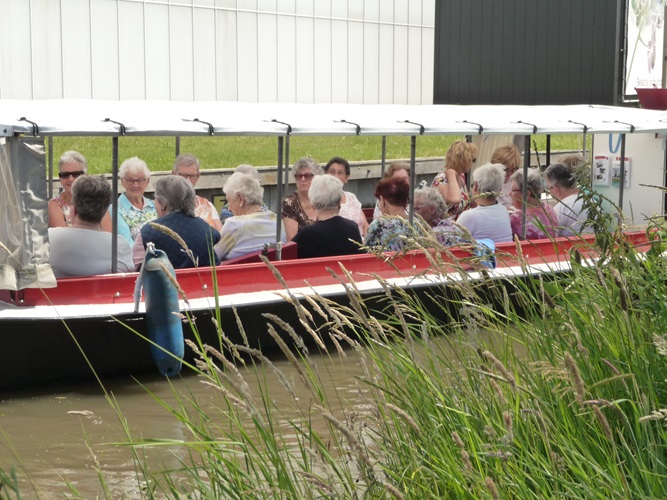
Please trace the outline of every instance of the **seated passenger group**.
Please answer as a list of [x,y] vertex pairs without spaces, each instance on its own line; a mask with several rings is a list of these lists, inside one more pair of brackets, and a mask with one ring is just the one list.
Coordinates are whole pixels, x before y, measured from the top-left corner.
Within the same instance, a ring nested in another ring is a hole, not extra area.
[[[323,168],[309,156],[298,160],[293,168],[296,190],[282,200],[282,228],[279,238],[281,242],[296,241],[299,258],[357,254],[367,249],[401,251],[409,237],[420,237],[431,231],[441,245],[453,245],[469,236],[475,239],[489,238],[496,243],[510,242],[515,237],[529,239],[580,234],[587,218],[574,168],[567,163],[557,163],[548,167],[543,175],[536,169],[528,169],[526,180],[520,165],[521,155],[515,145],[502,146],[494,151],[491,163],[472,169],[480,152],[473,144],[456,140],[447,151],[443,171],[434,178],[431,187],[422,186],[414,191],[415,224],[408,221],[410,164],[393,163],[375,187],[376,206],[373,220],[369,225],[360,202],[352,192],[343,190],[351,175],[349,161],[335,156]],[[212,203],[196,194],[194,188],[200,177],[200,162],[193,154],[183,154],[176,157],[171,176],[161,176],[154,184],[154,201],[144,196],[152,175],[145,162],[136,157],[125,160],[118,171],[124,192],[118,197],[118,251],[117,270],[123,272],[139,269],[143,262],[148,241],[165,251],[175,269],[210,265],[258,251],[276,240],[277,215],[264,204],[259,174],[252,165],[240,165],[222,186],[228,201],[220,216]],[[48,203],[52,267],[58,277],[111,273],[111,189],[104,177],[88,176],[86,159],[74,150],[61,155],[58,164],[61,192]],[[546,191],[558,202],[554,209],[541,197]],[[466,174],[472,170],[472,190],[468,193]]]

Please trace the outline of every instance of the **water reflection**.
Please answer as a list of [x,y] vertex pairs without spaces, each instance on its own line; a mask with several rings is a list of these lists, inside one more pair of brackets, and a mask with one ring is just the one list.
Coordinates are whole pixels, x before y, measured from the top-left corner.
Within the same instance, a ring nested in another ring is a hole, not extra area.
[[[199,407],[211,410],[216,416],[216,422],[222,430],[225,424],[220,417],[224,412],[223,397],[219,392],[202,384],[197,377],[190,375],[173,380],[171,385],[160,377],[146,377],[137,382],[125,380],[111,382],[106,388],[120,407],[122,418],[115,412],[99,386],[91,385],[71,387],[56,393],[25,393],[0,396],[0,467],[7,473],[12,463],[20,472],[23,498],[49,498],[59,496],[68,491],[67,481],[85,498],[105,495],[96,471],[101,470],[112,497],[140,495],[143,482],[141,471],[136,471],[131,448],[116,445],[128,439],[124,426],[133,438],[188,440],[191,432],[153,398],[148,392],[176,407],[194,397]],[[296,444],[298,437],[289,420],[299,415],[318,416],[313,407],[313,394],[305,389],[299,380],[299,373],[285,360],[274,360],[275,367],[283,372],[296,391],[296,401],[271,369],[258,366],[241,369],[256,399],[260,402],[262,390],[268,395],[274,406],[275,421],[284,432],[284,444]],[[368,387],[358,380],[364,376],[360,353],[348,349],[345,357],[317,355],[311,358],[332,412],[343,409],[360,415],[370,411]],[[182,447],[166,446],[136,450],[151,473],[180,466],[180,459],[185,459],[187,451]],[[323,419],[313,418],[315,431],[326,433],[327,426]],[[451,351],[447,337],[438,339],[438,347],[444,352]]]

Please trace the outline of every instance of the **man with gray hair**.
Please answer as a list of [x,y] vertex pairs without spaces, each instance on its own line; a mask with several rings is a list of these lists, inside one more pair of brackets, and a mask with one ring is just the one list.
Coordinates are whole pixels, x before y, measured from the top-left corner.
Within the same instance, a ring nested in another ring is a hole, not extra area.
[[558,220],[558,236],[574,236],[586,232],[591,232],[592,228],[584,226],[588,216],[588,211],[584,205],[584,198],[581,194],[576,173],[571,165],[564,163],[557,163],[550,165],[544,172],[545,190],[559,202],[553,207]]
[[217,265],[219,262],[212,248],[220,240],[220,233],[202,219],[195,216],[195,192],[191,183],[181,176],[172,175],[159,178],[155,183],[155,207],[159,218],[142,226],[140,233],[135,241],[132,250],[134,261],[138,267],[143,262],[146,251],[146,244],[151,241],[156,248],[164,251],[175,269]]
[[320,175],[314,177],[308,192],[308,196],[317,213],[317,220],[311,225],[305,226],[299,229],[293,240],[297,245],[298,258],[307,258],[357,254],[363,252],[360,232],[356,223],[339,215],[340,206],[343,195],[343,184],[338,178],[330,175]]
[[[198,158],[188,152],[180,155],[175,159],[172,174],[180,176],[190,181],[193,187],[195,187],[200,177],[200,162]],[[209,200],[198,195],[195,195],[195,216],[201,218],[218,231],[222,229],[222,224],[216,208]]]
[[[112,234],[102,230],[101,223],[106,213],[112,197],[111,187],[104,177],[82,175],[76,179],[72,185],[72,205],[71,209],[72,223],[71,227],[55,227],[48,230],[50,249],[49,260],[56,277],[87,276],[112,273]],[[123,237],[117,235],[117,271],[122,272],[134,271],[130,246]]]

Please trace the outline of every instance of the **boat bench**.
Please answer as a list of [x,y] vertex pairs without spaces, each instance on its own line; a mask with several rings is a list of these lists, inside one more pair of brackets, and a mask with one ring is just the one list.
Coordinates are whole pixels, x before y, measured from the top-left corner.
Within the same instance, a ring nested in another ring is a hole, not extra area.
[[[236,264],[263,262],[260,257],[264,251],[260,250],[261,251],[254,252],[231,259],[223,261],[219,266],[224,266]],[[290,241],[282,245],[282,251],[281,260],[291,260],[297,258],[297,243]],[[276,261],[276,249],[272,246],[265,254],[269,261]]]

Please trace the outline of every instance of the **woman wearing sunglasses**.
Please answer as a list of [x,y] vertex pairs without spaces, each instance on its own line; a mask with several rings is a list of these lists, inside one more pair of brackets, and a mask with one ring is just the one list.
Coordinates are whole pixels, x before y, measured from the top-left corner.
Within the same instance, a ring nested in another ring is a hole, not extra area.
[[317,211],[313,206],[309,198],[308,193],[310,187],[313,179],[316,175],[322,174],[322,170],[318,163],[311,158],[305,157],[294,163],[294,175],[296,182],[296,191],[282,200],[282,219],[285,230],[287,241],[291,241],[300,228],[313,224],[317,218]]
[[[66,227],[72,225],[72,217],[71,213],[72,201],[72,186],[75,180],[79,177],[87,174],[87,162],[84,156],[76,151],[65,151],[58,160],[58,176],[60,180],[61,192],[48,202],[48,209],[49,227]],[[100,226],[102,230],[111,232],[111,219],[109,214],[107,213],[102,220]]]

